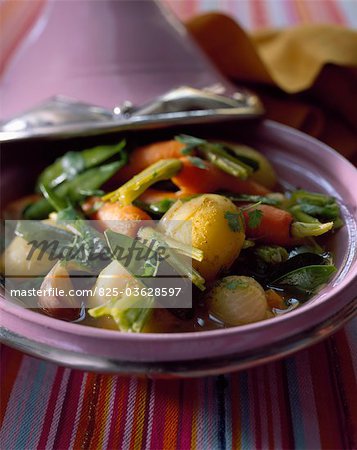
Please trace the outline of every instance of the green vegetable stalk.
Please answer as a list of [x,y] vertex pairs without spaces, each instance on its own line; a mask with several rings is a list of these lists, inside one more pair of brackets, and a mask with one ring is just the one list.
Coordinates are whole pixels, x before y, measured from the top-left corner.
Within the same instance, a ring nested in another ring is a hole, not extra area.
[[202,261],[204,256],[203,251],[197,248],[187,245],[161,233],[154,229],[150,227],[142,227],[138,232],[138,237],[144,240],[152,241],[156,241],[170,247],[170,248],[175,250],[182,255],[187,256],[198,261]]
[[205,140],[186,135],[175,136],[176,140],[187,145],[182,151],[183,154],[189,154],[195,151],[201,156],[223,171],[231,175],[245,180],[256,169],[242,160],[242,158],[237,155],[231,154],[227,148],[218,143],[211,143]]
[[302,190],[297,190],[292,193],[289,202],[289,209],[298,221],[313,223],[314,219],[319,219],[323,221],[333,222],[333,228],[338,228],[342,226],[343,222],[340,213],[340,209],[335,199],[335,198],[319,193],[312,193]]
[[249,202],[255,204],[265,204],[275,206],[279,206],[285,199],[282,193],[273,193],[268,196],[251,195],[243,194],[238,195],[230,193],[222,192],[221,194],[229,199],[235,203],[241,202],[245,203]]
[[159,161],[151,165],[135,176],[119,188],[116,190],[103,196],[103,201],[110,201],[112,202],[119,201],[123,206],[132,203],[137,198],[154,183],[172,178],[181,169],[182,165],[181,161],[178,159],[168,159]]
[[301,222],[292,222],[290,231],[292,236],[296,238],[301,238],[313,236],[319,236],[328,232],[333,228],[333,222],[324,223],[316,222],[311,223]]
[[291,226],[291,235],[297,238],[301,238],[313,236],[318,236],[323,234],[329,231],[333,228],[334,224],[333,222],[322,223],[316,218],[306,213],[301,209],[301,205],[295,205],[289,209],[292,214],[297,221],[293,222]]
[[[150,315],[152,312],[152,307],[155,301],[154,297],[125,296],[113,299],[105,304],[88,310],[89,315],[95,318],[107,315],[111,316],[121,331],[138,333],[141,332]],[[145,308],[141,307],[145,301]]]
[[[112,316],[117,325],[120,330],[130,332],[140,332],[150,316],[155,300],[153,296],[148,297],[129,295],[125,292],[117,298],[112,298],[109,302],[89,310],[88,312],[92,317],[97,318],[106,315]],[[158,269],[159,261],[156,252],[143,244],[136,242],[136,248],[142,250],[146,257],[145,263],[139,261],[135,258],[131,258],[126,261],[125,270],[133,275],[133,281],[135,287],[142,288],[146,285],[136,277],[151,277],[155,276]],[[108,245],[114,258],[117,258],[117,248],[127,249],[128,253],[133,244],[134,240],[126,236],[108,229],[105,233]]]
[[203,260],[203,252],[198,249],[183,244],[148,227],[140,229],[138,234],[140,238],[148,240],[154,243],[154,249],[158,247],[166,247],[166,250],[169,257],[167,261],[173,268],[178,273],[187,278],[197,287],[202,291],[205,290],[205,280],[192,266],[192,264],[187,263],[178,253],[196,260],[201,261]]

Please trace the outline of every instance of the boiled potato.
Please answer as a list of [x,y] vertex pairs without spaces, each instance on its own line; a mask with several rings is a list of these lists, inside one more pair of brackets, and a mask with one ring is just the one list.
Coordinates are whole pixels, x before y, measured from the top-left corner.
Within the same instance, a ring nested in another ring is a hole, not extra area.
[[268,306],[264,290],[260,284],[251,277],[241,276],[229,276],[218,281],[207,295],[206,299],[210,313],[229,326],[242,325],[251,323],[266,319],[267,315]]
[[228,198],[214,194],[206,194],[185,202],[177,201],[161,219],[160,226],[166,234],[177,240],[202,250],[204,255],[203,262],[194,261],[193,266],[207,281],[215,279],[219,272],[229,268],[240,253],[245,237],[242,215],[237,207]]
[[252,148],[248,146],[229,142],[220,142],[224,145],[230,148],[234,152],[240,155],[248,157],[255,160],[259,163],[259,169],[252,174],[249,178],[261,184],[269,189],[273,189],[277,182],[277,176],[274,169],[271,164],[268,160],[263,154]]

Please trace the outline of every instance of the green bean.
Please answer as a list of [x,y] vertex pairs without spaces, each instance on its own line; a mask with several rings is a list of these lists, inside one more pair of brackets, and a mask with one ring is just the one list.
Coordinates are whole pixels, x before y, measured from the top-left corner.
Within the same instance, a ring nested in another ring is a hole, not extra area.
[[[119,161],[88,170],[76,176],[74,179],[64,182],[56,188],[54,190],[57,197],[63,200],[76,204],[85,198],[82,191],[97,189],[109,179],[122,167],[123,163]],[[48,200],[44,198],[26,208],[24,212],[24,217],[27,219],[40,219],[47,218],[50,213],[55,209]]]
[[[78,174],[83,172],[86,170],[99,165],[123,150],[126,144],[125,140],[123,140],[116,145],[100,146],[78,152],[68,152],[63,156],[55,161],[52,165],[48,166],[40,175],[37,182],[37,191],[41,183],[52,188],[57,186],[65,181],[74,179]],[[126,155],[122,153],[121,157],[124,161],[126,159]]]
[[291,225],[291,235],[296,238],[302,238],[312,236],[319,236],[329,231],[333,228],[333,222],[321,223],[319,221],[310,223],[302,222],[293,222]]

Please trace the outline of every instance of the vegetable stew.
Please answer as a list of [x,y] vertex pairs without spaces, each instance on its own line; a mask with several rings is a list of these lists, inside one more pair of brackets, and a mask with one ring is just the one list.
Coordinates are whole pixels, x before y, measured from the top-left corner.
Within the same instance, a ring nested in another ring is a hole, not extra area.
[[[336,271],[328,244],[329,236],[343,226],[338,202],[330,196],[301,189],[281,190],[274,167],[262,153],[245,145],[223,141],[213,141],[186,135],[178,135],[167,141],[155,142],[128,150],[130,144],[123,140],[114,145],[106,145],[79,151],[70,151],[55,161],[40,174],[32,194],[7,205],[3,212],[4,219],[17,222],[12,235],[8,236],[1,260],[1,269],[5,280],[11,279],[11,287],[21,294],[30,286],[39,293],[30,307],[27,295],[17,297],[23,304],[51,317],[97,327],[133,332],[181,332],[205,330],[244,325],[288,313],[308,300],[330,281]],[[157,284],[164,270],[172,276],[182,279],[180,298],[192,293],[192,306],[161,303],[162,298],[176,295],[175,287]],[[118,248],[130,249],[133,245],[145,256],[139,260],[126,262],[114,250]],[[57,256],[50,255],[49,248],[32,247],[42,236],[56,241]],[[77,297],[75,288],[80,277],[85,278],[86,295]],[[106,253],[106,260],[90,258],[95,243],[95,254]],[[117,189],[107,192],[108,180]],[[71,248],[71,258],[66,257],[65,251]],[[164,258],[159,256],[162,249],[166,252]]]

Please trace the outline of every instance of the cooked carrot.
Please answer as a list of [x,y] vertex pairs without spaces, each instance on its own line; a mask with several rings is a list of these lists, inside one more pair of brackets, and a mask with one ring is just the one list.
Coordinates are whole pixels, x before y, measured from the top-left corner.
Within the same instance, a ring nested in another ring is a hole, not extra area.
[[124,182],[128,180],[138,173],[157,161],[165,159],[180,158],[182,155],[181,151],[186,145],[175,140],[169,140],[167,141],[157,142],[144,146],[136,148],[129,156],[129,163],[119,171],[118,176],[121,181]]
[[[298,241],[291,237],[290,230],[293,221],[293,217],[289,212],[269,205],[257,205],[257,206],[243,212],[246,226],[246,236],[249,238],[253,238],[258,239],[262,242],[268,244],[283,245],[293,245]],[[258,222],[258,226],[251,227],[249,223],[253,213],[256,210],[260,210],[262,214]]]
[[271,289],[265,291],[265,294],[269,308],[284,309],[286,309],[286,305],[284,301],[284,299],[280,294],[275,291]]
[[133,237],[135,237],[139,228],[143,225],[141,222],[151,220],[151,217],[145,212],[139,208],[133,205],[121,206],[118,201],[114,203],[104,203],[95,213],[91,215],[91,218],[98,221],[98,225],[101,230],[111,229],[114,231]]
[[256,182],[251,180],[242,180],[227,174],[219,169],[209,162],[203,160],[201,164],[204,164],[205,168],[198,167],[190,157],[183,157],[179,159],[184,163],[181,170],[176,176],[172,178],[173,183],[183,192],[198,193],[210,193],[222,190],[229,191],[233,193],[241,193],[253,195],[265,195],[270,192],[268,189]]

